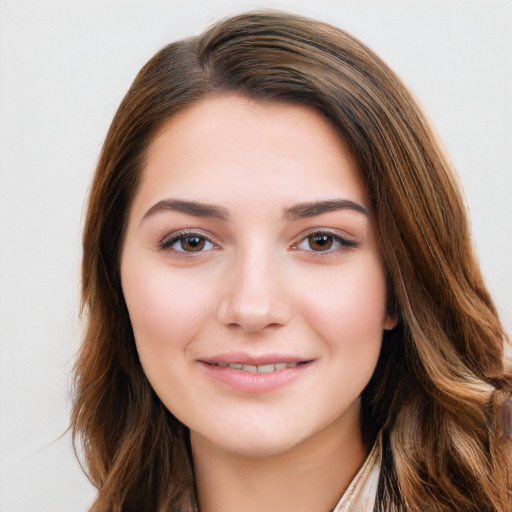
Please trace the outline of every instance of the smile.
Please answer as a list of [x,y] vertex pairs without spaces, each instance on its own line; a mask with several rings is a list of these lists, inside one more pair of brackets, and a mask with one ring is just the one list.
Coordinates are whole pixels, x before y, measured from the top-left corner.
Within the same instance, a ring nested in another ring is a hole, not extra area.
[[238,392],[254,394],[271,392],[288,385],[309,373],[315,360],[301,360],[294,356],[285,357],[273,356],[250,357],[241,354],[237,356],[224,354],[218,356],[214,359],[199,361],[200,366],[209,378],[220,383],[220,384]]
[[288,368],[293,368],[302,363],[295,362],[293,363],[286,363],[286,362],[271,364],[255,365],[236,363],[218,362],[215,366],[224,367],[228,367],[232,369],[239,370],[246,372],[253,373],[269,373],[281,370]]

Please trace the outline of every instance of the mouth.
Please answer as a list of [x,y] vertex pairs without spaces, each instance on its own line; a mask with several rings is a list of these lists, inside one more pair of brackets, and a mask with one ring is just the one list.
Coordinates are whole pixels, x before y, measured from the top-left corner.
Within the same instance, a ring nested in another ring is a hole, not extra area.
[[238,353],[223,354],[211,359],[198,361],[208,377],[233,390],[245,393],[267,393],[286,386],[308,374],[314,360],[310,359],[302,359],[295,356],[269,355],[258,357],[252,357],[246,354]]
[[300,365],[306,364],[311,361],[306,361],[294,362],[290,363],[284,362],[256,365],[240,363],[231,363],[220,361],[216,363],[206,363],[216,366],[223,367],[227,367],[236,370],[240,370],[244,372],[264,374],[271,373],[289,368],[294,368]]

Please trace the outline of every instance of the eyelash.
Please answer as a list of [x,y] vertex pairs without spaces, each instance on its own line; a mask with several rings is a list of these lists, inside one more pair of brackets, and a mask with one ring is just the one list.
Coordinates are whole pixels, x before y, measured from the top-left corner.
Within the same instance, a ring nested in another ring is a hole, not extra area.
[[188,257],[198,253],[206,252],[202,250],[196,251],[185,251],[182,245],[181,250],[173,248],[176,243],[181,242],[181,244],[185,238],[197,238],[212,245],[212,246],[209,250],[216,248],[216,245],[203,233],[199,231],[189,230],[184,230],[167,235],[161,241],[158,247],[162,250],[171,250],[181,257]]
[[[292,248],[295,250],[302,250],[313,253],[316,256],[323,256],[330,255],[334,253],[338,253],[344,250],[356,247],[358,245],[355,241],[328,230],[319,230],[317,231],[311,231],[296,244]],[[314,237],[324,237],[329,237],[332,241],[331,246],[324,250],[314,250],[311,246],[311,239]],[[306,243],[309,239],[309,249],[301,249],[300,246],[302,243]]]
[[[192,230],[182,230],[168,235],[162,239],[159,245],[159,249],[163,250],[172,251],[178,257],[193,257],[202,253],[218,248],[218,246],[208,237],[200,231]],[[328,230],[310,231],[306,236],[302,237],[299,242],[292,246],[292,250],[300,250],[312,253],[316,256],[325,256],[335,254],[347,249],[357,247],[357,243],[350,239]],[[206,244],[212,245],[204,251],[204,247],[197,251],[188,251],[184,249],[182,244],[185,238],[196,238]],[[311,239],[314,237],[327,237],[331,239],[331,246],[324,250],[316,250],[311,247]],[[307,243],[308,239],[310,240],[309,244],[309,249],[301,248],[300,244]],[[181,249],[177,249],[172,246],[181,241]]]

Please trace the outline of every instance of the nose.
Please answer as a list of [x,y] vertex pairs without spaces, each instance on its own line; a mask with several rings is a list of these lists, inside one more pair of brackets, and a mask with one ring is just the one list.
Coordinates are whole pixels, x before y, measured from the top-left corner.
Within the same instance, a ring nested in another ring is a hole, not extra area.
[[286,296],[286,291],[282,276],[270,259],[253,254],[236,262],[230,270],[217,311],[217,321],[229,326],[236,326],[249,333],[258,333],[269,327],[278,327],[288,324],[292,316],[292,307]]

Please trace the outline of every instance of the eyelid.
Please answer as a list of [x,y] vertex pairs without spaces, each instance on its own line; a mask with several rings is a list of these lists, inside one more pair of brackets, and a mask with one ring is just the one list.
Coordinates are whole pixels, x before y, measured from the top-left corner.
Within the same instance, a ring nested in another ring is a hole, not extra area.
[[[174,231],[164,236],[158,244],[159,249],[164,250],[171,251],[180,255],[178,256],[195,256],[212,250],[219,247],[219,246],[214,240],[212,236],[200,229],[191,228],[187,228]],[[171,248],[181,237],[196,236],[212,244],[212,248],[195,252],[193,251],[181,251]]]
[[[341,230],[330,228],[312,228],[301,234],[297,241],[292,246],[292,250],[300,250],[318,255],[326,255],[339,252],[356,247],[359,245],[354,237]],[[340,245],[337,247],[327,249],[323,251],[316,251],[312,249],[302,249],[298,246],[313,235],[326,235],[331,237]]]

